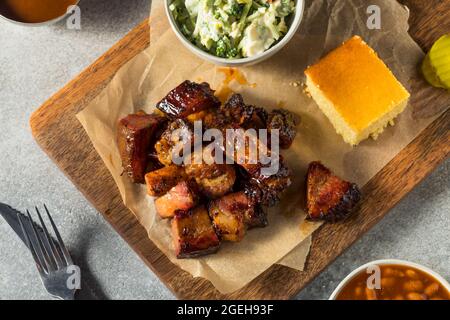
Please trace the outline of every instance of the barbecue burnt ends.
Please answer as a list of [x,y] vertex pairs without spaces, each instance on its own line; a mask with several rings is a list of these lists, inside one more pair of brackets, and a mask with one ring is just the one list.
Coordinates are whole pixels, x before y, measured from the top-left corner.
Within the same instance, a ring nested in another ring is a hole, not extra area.
[[298,125],[300,120],[291,113],[285,110],[281,109],[277,109],[272,111],[269,115],[267,121],[267,127],[270,133],[274,130],[278,130],[279,136],[280,147],[284,149],[288,149],[292,144],[296,136],[297,132],[296,128]]
[[234,166],[229,164],[207,164],[203,162],[196,163],[192,158],[190,163],[184,165],[185,172],[189,178],[195,180],[201,193],[208,199],[217,199],[232,191],[236,180],[236,174]]
[[341,179],[335,175],[327,168],[319,162],[312,162],[309,166],[306,180],[307,204],[307,211],[309,219],[314,220],[324,220],[330,222],[336,222],[344,219],[350,215],[352,210],[361,199],[361,193],[357,185]]
[[245,105],[242,95],[238,94],[233,94],[225,104],[221,106],[220,111],[230,122],[240,126],[241,127],[247,129],[251,128],[256,129],[261,129],[266,128],[267,118],[268,120],[268,114],[266,110],[262,108],[250,105]]
[[151,160],[149,153],[152,147],[152,142],[154,142],[154,137],[160,126],[164,124],[165,120],[163,117],[153,114],[147,114],[140,110],[137,114],[131,114],[120,120],[118,124],[118,136],[117,140],[120,153],[122,159],[122,163],[124,171],[134,183],[144,183],[144,177]]
[[208,209],[211,218],[216,231],[222,240],[237,242],[242,240],[247,229],[259,227],[265,227],[268,223],[266,214],[260,206],[252,202],[252,200],[242,191],[239,192],[231,193],[219,199],[215,200],[209,202]]
[[[288,112],[275,111],[270,113],[262,108],[245,104],[241,95],[235,94],[222,106],[208,84],[185,81],[173,90],[156,105],[158,111],[150,115],[140,112],[130,115],[119,121],[118,141],[124,169],[134,183],[146,183],[148,194],[155,197],[155,209],[162,219],[171,219],[174,248],[178,258],[190,258],[218,251],[221,241],[241,241],[249,229],[268,226],[267,215],[262,206],[275,206],[281,195],[291,185],[291,172],[280,155],[278,172],[272,175],[262,175],[263,164],[259,163],[208,164],[203,161],[184,161],[182,165],[174,163],[173,154],[185,159],[195,156],[195,152],[187,155],[176,149],[180,146],[180,135],[173,135],[175,131],[182,132],[183,144],[189,143],[193,149],[195,141],[193,127],[193,121],[201,120],[204,129],[218,129],[225,135],[226,129],[279,129],[282,145],[289,146],[295,136],[295,123]],[[195,150],[204,151],[204,144]],[[283,139],[283,130],[289,133]],[[264,146],[270,154],[270,145]],[[249,154],[245,153],[246,160]]]
[[220,245],[220,240],[212,224],[207,210],[203,204],[195,208],[185,211],[177,211],[171,222],[172,226],[172,235],[175,252],[177,258],[192,258],[208,254],[215,253],[218,249]]
[[[184,141],[191,144],[194,140],[194,136],[192,125],[184,119],[176,119],[176,120],[169,122],[157,141],[154,146],[157,158],[162,165],[168,166],[172,164],[173,160],[173,154],[178,150],[174,150],[177,146],[180,141]],[[180,149],[178,156],[182,157],[183,155]]]
[[170,165],[160,169],[149,172],[145,175],[145,179],[147,187],[148,194],[152,196],[157,197],[161,196],[165,194],[174,187],[180,182],[186,178],[187,176],[183,168],[175,165]]
[[257,168],[256,170],[250,170],[246,172],[248,179],[244,179],[242,188],[247,195],[251,198],[253,203],[259,203],[265,206],[272,207],[276,205],[280,201],[280,197],[285,190],[291,185],[291,172],[280,155],[279,164],[279,168],[276,174],[267,176],[261,174],[261,168]]
[[194,181],[188,179],[180,182],[172,188],[164,195],[160,197],[155,200],[155,208],[157,212],[161,218],[170,218],[174,217],[175,213],[180,210],[185,211],[193,208],[200,202],[200,198],[198,190],[198,187]]
[[156,107],[170,118],[183,118],[206,109],[217,108],[220,106],[220,101],[214,96],[214,92],[207,83],[203,83],[199,84],[186,80],[176,88],[169,92],[167,96],[158,103]]

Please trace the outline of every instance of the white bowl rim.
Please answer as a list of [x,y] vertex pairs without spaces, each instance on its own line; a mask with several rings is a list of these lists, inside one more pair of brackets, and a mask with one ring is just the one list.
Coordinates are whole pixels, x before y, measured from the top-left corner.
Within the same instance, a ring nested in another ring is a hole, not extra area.
[[351,280],[358,274],[369,266],[374,265],[401,265],[414,268],[429,274],[442,284],[450,293],[450,284],[440,275],[431,269],[425,266],[412,262],[404,260],[398,259],[381,259],[379,260],[371,261],[355,269],[342,280],[330,296],[329,300],[335,300],[336,298],[343,288]]
[[[35,27],[48,26],[58,22],[62,20],[69,15],[69,14],[66,9],[66,13],[62,14],[62,15],[46,21],[33,23],[25,22],[20,21],[9,18],[5,16],[0,13],[0,18],[5,20],[13,24],[19,25],[20,26],[31,27]],[[70,6],[78,6],[81,0],[77,0],[77,2]]]
[[236,65],[234,66],[251,64],[262,60],[271,56],[283,48],[294,36],[300,26],[303,19],[305,3],[305,0],[296,0],[296,6],[295,15],[287,33],[279,42],[265,51],[257,55],[250,57],[235,59],[220,58],[202,50],[186,39],[179,29],[169,9],[169,0],[164,0],[166,14],[172,29],[179,40],[187,47],[196,54],[202,58],[213,62],[220,65]]

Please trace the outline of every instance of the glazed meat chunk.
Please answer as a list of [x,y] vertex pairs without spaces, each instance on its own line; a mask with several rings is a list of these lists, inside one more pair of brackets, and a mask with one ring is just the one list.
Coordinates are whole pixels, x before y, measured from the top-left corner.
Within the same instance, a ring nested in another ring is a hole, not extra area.
[[280,110],[274,110],[269,114],[267,122],[267,128],[270,133],[274,130],[278,130],[280,147],[284,149],[288,149],[291,145],[296,136],[297,131],[296,128],[300,120],[293,114],[286,110],[278,109]]
[[176,155],[182,158],[182,148],[186,142],[191,145],[193,141],[193,132],[191,127],[189,123],[182,119],[177,119],[177,120],[170,122],[167,127],[161,135],[160,139],[155,143],[155,149],[156,155],[160,163],[166,166],[172,165],[173,161],[173,156]]
[[214,229],[206,208],[203,206],[199,206],[194,209],[183,211],[177,211],[172,221],[172,235],[175,251],[177,258],[191,258],[216,252],[220,246],[220,241]]
[[230,192],[234,185],[236,178],[236,174],[233,165],[225,164],[207,164],[200,158],[197,164],[195,161],[195,153],[191,158],[190,164],[185,164],[185,171],[188,176],[196,181],[200,191],[203,195],[210,199],[216,199]]
[[[247,173],[243,176],[243,180],[248,182],[246,185],[254,189],[250,192],[258,195],[262,205],[273,206],[277,203],[281,195],[292,183],[291,172],[280,154],[278,157],[258,136],[247,135],[243,137],[239,137],[232,139],[228,136],[225,140],[225,147],[223,148],[227,158],[232,159]],[[272,161],[268,163],[261,161],[261,153]]]
[[292,173],[281,156],[278,158],[278,169],[273,175],[264,175],[261,170],[264,166],[260,165],[254,165],[250,164],[242,166],[246,171],[248,178],[244,179],[243,188],[247,195],[251,198],[254,203],[259,203],[265,206],[273,207],[279,202],[282,194],[292,183]]
[[259,203],[255,203],[252,198],[247,195],[244,191],[240,191],[226,196],[224,200],[229,202],[225,205],[231,206],[231,208],[237,208],[243,212],[244,218],[244,223],[248,229],[255,228],[259,228],[266,227],[268,223],[267,216],[266,212],[264,211]]
[[210,175],[205,175],[200,178],[196,178],[196,181],[202,194],[210,199],[214,199],[219,198],[224,195],[231,191],[235,182],[236,176],[234,167],[231,165],[221,164],[223,165],[211,165],[212,168],[209,168]]
[[155,132],[156,132],[163,121],[162,117],[155,115],[151,115],[140,112],[136,114],[131,114],[120,120],[118,124],[118,136],[117,141],[122,161],[122,164],[124,171],[134,183],[144,183],[144,178],[149,162],[149,150],[151,146]]
[[329,222],[335,222],[344,219],[350,214],[352,209],[361,200],[361,194],[356,184],[345,181],[336,176],[327,168],[319,162],[312,162],[309,166],[306,182],[307,198],[307,212],[310,220],[325,220]]
[[207,83],[198,84],[187,80],[168,93],[168,95],[157,104],[157,108],[171,118],[183,118],[206,109],[213,108],[218,108],[220,105],[220,101],[214,96],[214,92]]
[[177,210],[188,210],[196,206],[199,200],[198,193],[195,182],[191,181],[182,181],[175,186],[171,189],[163,196],[155,200],[155,207],[158,214],[163,218],[170,218],[174,216]]
[[245,211],[245,223],[248,229],[255,228],[262,228],[267,226],[268,224],[267,214],[264,210],[259,204],[255,204],[254,206]]
[[147,187],[148,194],[152,196],[158,197],[162,196],[175,186],[186,177],[184,170],[180,167],[174,165],[170,165],[170,166],[159,169],[155,171],[150,172],[145,175],[145,179]]
[[233,94],[225,104],[220,108],[220,112],[232,123],[246,129],[249,128],[257,129],[261,129],[266,127],[267,114],[265,110],[261,108],[250,105],[245,105],[242,95],[238,94]]
[[266,205],[271,206],[275,205],[280,199],[281,194],[292,184],[291,174],[292,175],[290,170],[281,156],[280,155],[278,164],[279,164],[278,170],[275,174],[268,176],[260,176],[252,181],[257,181],[257,183],[262,190],[263,194],[262,203]]
[[245,105],[242,95],[238,94],[233,94],[229,99],[220,109],[223,114],[233,122],[239,125],[243,124],[250,120],[253,114],[253,107]]
[[244,211],[247,207],[235,202],[232,194],[231,194],[210,202],[208,208],[209,214],[213,222],[215,230],[216,230],[222,240],[236,242],[241,241],[244,237],[246,230]]
[[216,230],[222,240],[237,242],[242,240],[245,234],[247,228],[260,227],[265,227],[267,224],[267,218],[265,213],[260,206],[253,204],[243,191],[229,194],[219,199],[211,201],[208,206],[209,214]]

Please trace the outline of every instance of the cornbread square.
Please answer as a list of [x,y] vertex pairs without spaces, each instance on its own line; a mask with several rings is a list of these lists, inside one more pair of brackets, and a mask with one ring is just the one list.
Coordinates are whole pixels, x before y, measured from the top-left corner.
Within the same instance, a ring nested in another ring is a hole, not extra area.
[[305,71],[307,90],[323,112],[346,142],[352,145],[356,145],[371,136],[375,139],[389,123],[393,124],[393,119],[406,108],[410,95],[372,48],[367,45],[359,36],[354,36]]

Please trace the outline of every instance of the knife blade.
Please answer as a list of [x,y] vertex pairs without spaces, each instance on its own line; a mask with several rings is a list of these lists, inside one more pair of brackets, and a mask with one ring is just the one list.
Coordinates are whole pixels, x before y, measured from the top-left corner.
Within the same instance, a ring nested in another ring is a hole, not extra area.
[[[32,234],[33,230],[31,224],[32,223],[28,217],[19,211],[3,203],[0,203],[0,213],[5,220],[28,248],[28,243],[22,230],[19,220],[18,215],[20,215],[23,222],[24,227],[28,234]],[[40,226],[34,224],[38,232],[43,232]]]

